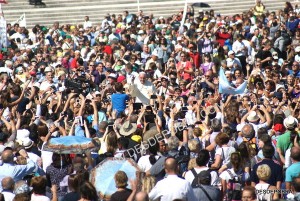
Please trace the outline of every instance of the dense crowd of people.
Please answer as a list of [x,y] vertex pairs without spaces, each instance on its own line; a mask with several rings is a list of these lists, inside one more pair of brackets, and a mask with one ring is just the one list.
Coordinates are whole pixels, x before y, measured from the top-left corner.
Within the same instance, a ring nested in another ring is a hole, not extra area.
[[[52,27],[36,25],[30,30],[15,24],[7,24],[7,34],[8,44],[3,46],[0,53],[0,143],[1,164],[0,169],[1,192],[0,200],[11,201],[72,201],[77,200],[146,201],[150,200],[173,201],[177,200],[200,201],[241,200],[245,201],[262,200],[267,201],[283,199],[300,200],[300,148],[299,144],[300,92],[300,10],[287,1],[281,10],[269,12],[261,1],[257,0],[256,4],[248,11],[231,16],[224,16],[211,10],[204,11],[188,8],[185,16],[183,10],[167,18],[147,15],[141,11],[137,14],[125,12],[118,15],[106,14],[105,19],[94,25],[86,15],[83,24],[77,25],[54,23]],[[127,172],[120,170],[113,175],[116,191],[110,195],[100,193],[90,176],[93,169],[110,157],[134,161],[139,170],[139,179],[129,178]],[[53,139],[66,136],[97,139],[102,143],[98,150],[67,154],[43,149]]]

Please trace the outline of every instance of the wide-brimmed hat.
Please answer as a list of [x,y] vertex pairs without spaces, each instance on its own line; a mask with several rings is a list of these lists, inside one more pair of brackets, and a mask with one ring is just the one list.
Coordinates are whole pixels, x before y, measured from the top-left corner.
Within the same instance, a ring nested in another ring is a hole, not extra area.
[[135,123],[130,123],[130,121],[125,121],[123,125],[121,126],[120,130],[120,134],[124,136],[128,136],[135,132],[137,128],[137,124]]
[[283,123],[284,125],[287,129],[291,129],[295,128],[298,124],[298,120],[292,116],[291,115],[289,116],[286,118],[285,118]]
[[22,140],[22,146],[26,149],[28,149],[32,147],[34,143],[30,138],[24,138],[26,139]]
[[259,117],[255,111],[251,111],[248,116],[247,119],[249,122],[255,122],[259,120]]

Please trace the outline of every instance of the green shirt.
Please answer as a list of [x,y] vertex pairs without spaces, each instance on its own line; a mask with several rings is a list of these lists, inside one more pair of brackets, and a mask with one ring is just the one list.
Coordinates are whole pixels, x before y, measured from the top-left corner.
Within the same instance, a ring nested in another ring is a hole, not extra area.
[[290,131],[286,131],[286,132],[278,137],[276,147],[280,149],[283,152],[281,153],[285,153],[287,149],[291,148],[293,144],[294,143],[290,141]]

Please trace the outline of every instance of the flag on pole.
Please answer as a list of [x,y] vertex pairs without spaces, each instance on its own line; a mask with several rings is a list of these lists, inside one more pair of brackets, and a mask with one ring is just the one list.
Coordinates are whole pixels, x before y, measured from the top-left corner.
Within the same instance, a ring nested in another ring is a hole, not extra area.
[[230,94],[234,95],[238,94],[242,94],[244,93],[247,86],[247,81],[244,81],[239,87],[235,88],[231,86],[226,77],[224,71],[222,67],[219,72],[219,93],[226,94]]
[[13,27],[14,24],[19,24],[20,27],[26,27],[26,17],[24,12],[23,15],[21,15],[19,19],[11,23]]

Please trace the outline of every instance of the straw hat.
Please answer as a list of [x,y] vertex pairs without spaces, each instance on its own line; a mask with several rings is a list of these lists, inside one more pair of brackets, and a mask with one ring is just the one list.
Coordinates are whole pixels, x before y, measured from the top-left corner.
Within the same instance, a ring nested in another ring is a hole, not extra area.
[[298,120],[292,116],[291,115],[289,116],[286,118],[285,118],[283,123],[284,125],[287,129],[291,129],[295,128],[298,124]]
[[120,134],[124,136],[128,136],[135,132],[137,128],[137,124],[135,123],[130,123],[130,121],[125,121],[123,125],[121,126],[120,130]]
[[247,119],[249,122],[255,122],[259,120],[259,117],[255,111],[251,111],[248,116]]

